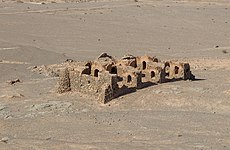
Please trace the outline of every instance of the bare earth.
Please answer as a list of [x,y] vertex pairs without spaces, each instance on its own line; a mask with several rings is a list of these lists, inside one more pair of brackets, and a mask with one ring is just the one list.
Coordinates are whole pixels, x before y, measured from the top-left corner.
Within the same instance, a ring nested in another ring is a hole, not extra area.
[[[207,1],[191,0],[186,1],[142,0],[135,2],[130,0],[104,1],[77,3],[49,3],[43,4],[25,3],[6,0],[0,3],[0,143],[0,149],[30,150],[61,149],[107,149],[111,150],[122,149],[183,149],[209,150],[230,149],[230,0]],[[31,72],[31,66],[52,64],[62,62],[69,58],[76,60],[88,60],[93,59],[103,52],[118,57],[128,54],[141,55],[148,54],[164,60],[172,59],[190,63],[193,72],[198,80],[194,81],[179,81],[152,86],[118,98],[104,105],[98,103],[89,96],[71,92],[61,95],[57,94],[55,90],[57,78]],[[6,82],[19,78],[21,82],[10,85]]]

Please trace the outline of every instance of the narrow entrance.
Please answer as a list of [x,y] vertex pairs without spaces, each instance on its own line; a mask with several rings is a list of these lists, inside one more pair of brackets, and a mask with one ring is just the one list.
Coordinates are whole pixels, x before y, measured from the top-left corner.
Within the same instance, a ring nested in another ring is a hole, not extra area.
[[113,68],[112,66],[111,73],[113,74],[117,74],[117,69],[115,65]]
[[175,66],[175,74],[178,74],[179,72],[179,67],[177,66]]
[[132,78],[129,74],[127,78],[127,83],[130,83],[132,80]]
[[142,63],[142,69],[145,70],[146,68],[146,62],[144,60]]
[[154,78],[155,76],[155,72],[153,71],[151,71],[151,78]]
[[94,72],[94,77],[98,77],[99,70],[97,69],[95,69]]

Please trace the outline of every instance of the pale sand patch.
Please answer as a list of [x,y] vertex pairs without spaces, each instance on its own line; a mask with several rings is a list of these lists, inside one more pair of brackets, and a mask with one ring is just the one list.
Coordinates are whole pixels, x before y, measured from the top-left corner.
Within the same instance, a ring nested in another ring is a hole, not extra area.
[[0,48],[0,50],[14,50],[20,48],[18,47],[7,47],[3,48]]
[[230,89],[222,92],[225,93],[223,94],[230,95]]
[[202,58],[204,59],[199,58],[197,59],[188,59],[183,61],[186,62],[190,63],[191,69],[198,70],[203,70],[207,69],[212,70],[220,70],[218,69],[230,70],[230,59],[223,59],[207,58]]
[[21,65],[26,64],[31,64],[27,62],[14,61],[0,60],[0,64],[23,64]]

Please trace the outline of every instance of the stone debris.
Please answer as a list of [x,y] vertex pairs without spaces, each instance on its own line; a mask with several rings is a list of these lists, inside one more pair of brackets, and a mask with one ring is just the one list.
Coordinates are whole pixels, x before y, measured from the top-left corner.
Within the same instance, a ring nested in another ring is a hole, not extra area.
[[9,110],[10,109],[6,106],[0,104],[0,118],[4,119],[8,119],[4,117],[6,117],[6,116],[10,115],[9,112],[10,114]]
[[67,109],[72,106],[72,103],[68,102],[67,102],[51,101],[49,102],[38,104],[31,105],[29,108],[30,108],[30,111],[35,111],[50,110],[58,110],[56,109],[60,110],[64,110]]
[[8,107],[1,105],[0,106],[0,111],[2,111],[6,109]]
[[8,95],[1,95],[0,98],[12,99],[17,98],[21,98],[25,97],[23,94],[19,93],[14,93],[16,94]]
[[9,139],[9,137],[3,137],[0,141],[6,143],[8,143]]
[[[126,55],[120,59],[115,59],[111,56],[106,53],[102,53],[98,58],[92,61],[88,61],[78,62],[72,60],[59,64],[47,66],[43,66],[43,69],[45,68],[45,72],[49,71],[55,74],[59,77],[57,93],[62,93],[70,91],[77,91],[88,95],[97,99],[102,103],[106,103],[113,99],[128,93],[134,92],[137,90],[148,86],[166,82],[181,80],[194,80],[195,76],[191,73],[189,64],[175,61],[169,61],[161,62],[158,58],[145,55],[141,56]],[[36,69],[40,69],[41,73],[43,71],[41,67],[37,67]]]
[[9,119],[13,118],[12,115],[8,115],[4,116],[4,119]]
[[7,81],[8,84],[13,85],[17,83],[23,82],[19,79],[16,79],[14,80]]
[[34,72],[36,72],[40,74],[44,74],[45,76],[58,77],[59,75],[59,69],[55,69],[61,67],[58,65],[53,65],[49,66],[43,65],[41,66],[37,66],[29,67],[29,69],[30,69]]

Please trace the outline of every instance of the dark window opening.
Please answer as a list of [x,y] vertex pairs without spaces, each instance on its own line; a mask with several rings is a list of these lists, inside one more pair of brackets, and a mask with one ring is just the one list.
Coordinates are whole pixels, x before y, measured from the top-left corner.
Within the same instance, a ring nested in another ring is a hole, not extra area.
[[91,65],[92,64],[88,63],[84,66],[88,66],[91,70]]
[[98,77],[99,70],[97,69],[95,69],[94,73],[94,77]]
[[87,68],[83,70],[82,73],[83,74],[90,75],[90,70],[91,69]]
[[170,66],[169,62],[166,62],[165,65],[165,67],[170,67]]
[[131,66],[135,68],[137,67],[136,61],[134,61],[130,63],[130,67]]
[[132,80],[132,78],[129,74],[127,78],[127,83],[130,83]]
[[151,71],[151,78],[154,78],[155,76],[155,72],[153,71]]
[[111,68],[111,72],[109,73],[116,74],[117,74],[117,68],[115,66]]
[[175,69],[175,74],[178,74],[179,72],[179,67],[177,66],[176,65],[174,71]]
[[90,75],[91,73],[91,65],[92,64],[88,63],[84,66],[88,66],[88,67],[87,71],[89,72],[85,73]]
[[169,76],[170,65],[169,62],[166,62],[165,65],[165,74],[166,72],[165,76]]
[[146,68],[146,62],[144,60],[142,63],[142,69],[145,70]]
[[153,58],[153,62],[159,62],[158,58]]

